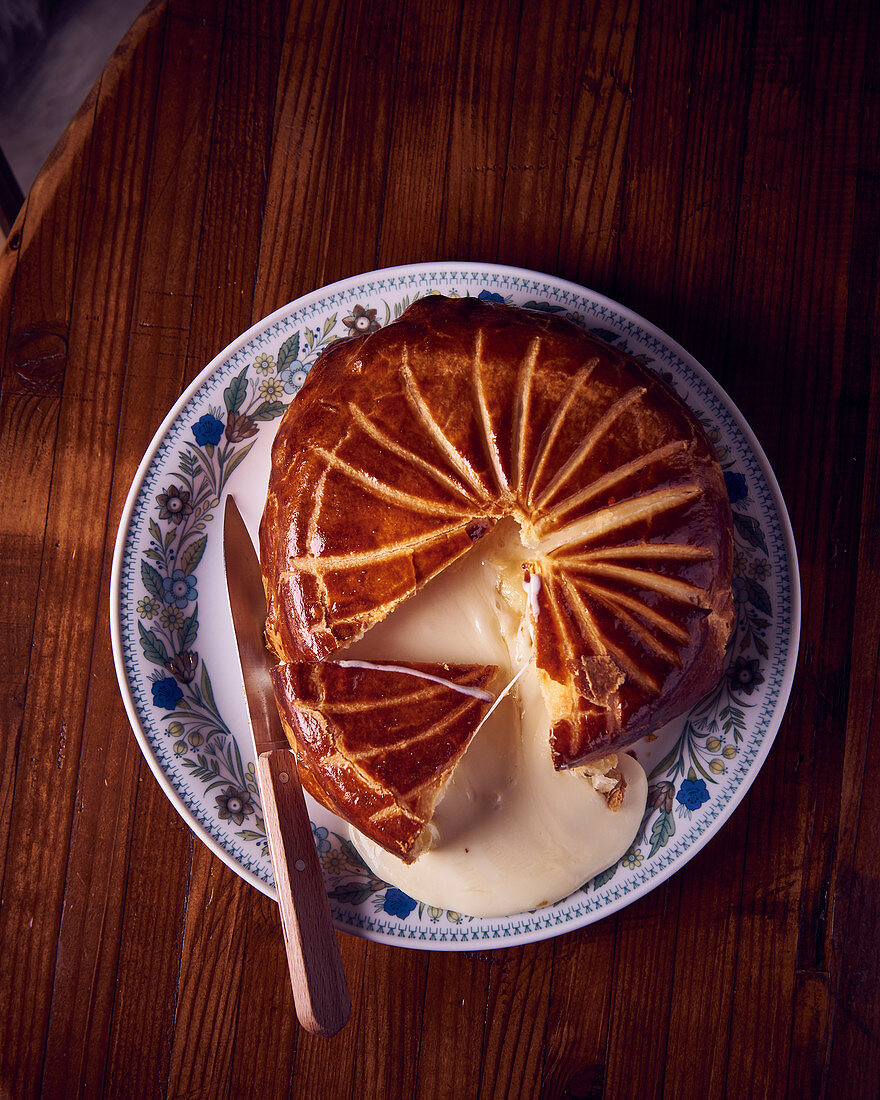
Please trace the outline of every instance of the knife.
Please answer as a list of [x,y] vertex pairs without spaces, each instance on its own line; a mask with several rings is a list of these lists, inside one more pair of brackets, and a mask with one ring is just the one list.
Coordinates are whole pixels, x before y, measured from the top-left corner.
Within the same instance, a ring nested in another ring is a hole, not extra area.
[[346,1022],[350,1014],[349,996],[326,893],[325,885],[294,757],[277,713],[270,671],[272,661],[264,639],[266,604],[259,561],[249,534],[233,497],[227,496],[224,517],[224,561],[230,606],[256,753],[256,769],[297,1016],[307,1032],[332,1037]]

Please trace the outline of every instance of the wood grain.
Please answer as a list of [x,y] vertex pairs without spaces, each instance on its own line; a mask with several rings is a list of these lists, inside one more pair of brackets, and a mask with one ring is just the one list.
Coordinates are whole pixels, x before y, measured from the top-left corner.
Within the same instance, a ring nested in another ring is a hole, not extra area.
[[[871,856],[872,821],[878,799],[878,706],[880,617],[877,527],[880,424],[880,369],[877,319],[880,314],[880,272],[876,242],[876,212],[880,199],[877,144],[871,140],[863,120],[880,109],[880,90],[873,67],[866,60],[858,106],[858,151],[854,169],[852,246],[846,278],[848,286],[846,320],[842,344],[835,361],[856,364],[855,376],[848,380],[846,408],[852,418],[847,425],[855,439],[864,439],[864,454],[858,457],[839,448],[834,469],[834,484],[862,473],[858,520],[853,492],[847,493],[850,523],[858,522],[858,531],[843,529],[833,547],[835,559],[844,552],[856,574],[848,677],[841,676],[838,700],[846,693],[846,719],[834,732],[844,736],[837,842],[832,852],[832,884],[825,910],[822,947],[827,947],[827,982],[822,983],[818,1021],[824,1041],[821,1059],[812,1058],[813,1079],[821,1084],[846,1081],[849,1092],[870,1091],[880,1079],[880,1049],[875,991],[879,980],[877,952],[870,947],[878,911],[878,875]],[[865,31],[865,58],[873,57],[878,47],[878,28],[873,20]]]
[[[246,1097],[866,1097],[880,1094],[880,889],[872,840],[880,807],[878,494],[880,457],[878,21],[870,3],[644,0],[367,3],[363,0],[155,0],[131,30],[39,175],[0,255],[0,950],[0,1097]],[[671,880],[601,923],[530,946],[435,955],[339,936],[353,1007],[351,1023],[329,1041],[297,1027],[276,907],[217,860],[175,813],[132,738],[115,680],[108,630],[111,551],[130,482],[155,430],[184,387],[237,333],[300,293],[376,266],[436,258],[510,262],[576,280],[623,301],[678,338],[731,392],[771,459],[791,513],[803,579],[802,658],[787,718],[754,787],[717,837]]]
[[[510,60],[517,55],[520,30],[519,5],[511,2],[489,6],[467,3],[462,7],[443,198],[441,206],[438,258],[498,260],[500,245],[500,223],[506,173],[507,149],[514,124],[513,103],[515,72]],[[486,64],[486,57],[504,59],[504,63]]]
[[[2,982],[3,1003],[18,1006],[15,1012],[2,1012],[3,1085],[21,1093],[40,1081],[51,1010],[56,951],[68,866],[52,853],[67,850],[78,807],[76,797],[88,683],[80,670],[89,668],[100,605],[103,523],[82,523],[82,517],[106,517],[108,492],[112,481],[112,446],[117,427],[118,348],[108,340],[103,347],[110,369],[98,372],[87,382],[89,360],[79,344],[89,298],[103,300],[111,283],[124,293],[116,278],[114,249],[91,253],[88,262],[69,244],[58,251],[59,280],[46,280],[47,269],[53,268],[49,241],[42,233],[77,240],[78,228],[60,229],[65,216],[83,219],[88,192],[81,174],[95,146],[92,140],[87,161],[73,134],[82,128],[91,136],[88,119],[100,102],[100,92],[73,124],[63,144],[74,142],[77,189],[73,212],[60,199],[65,183],[60,171],[45,180],[55,212],[35,233],[34,297],[27,295],[22,281],[31,249],[18,260],[16,301],[30,306],[26,317],[12,308],[7,356],[20,340],[60,338],[59,352],[52,352],[50,381],[45,386],[55,407],[48,422],[29,416],[23,422],[41,434],[17,441],[23,453],[51,455],[51,465],[40,470],[34,483],[47,493],[41,533],[41,550],[29,574],[35,587],[28,615],[19,620],[19,629],[33,623],[17,752],[4,778],[14,781],[15,808],[4,820],[5,845],[0,932],[5,943]],[[137,142],[127,149],[131,186],[120,198],[119,225],[134,233],[138,222],[128,219],[128,203],[138,201]],[[127,87],[136,98],[150,95],[150,83],[136,69],[128,74]],[[155,39],[156,17],[145,17],[145,55]],[[4,370],[4,410],[10,414],[17,402]],[[101,327],[92,328],[90,352],[96,352]],[[25,361],[45,368],[45,359],[39,354]],[[148,145],[150,128],[145,126],[140,141]],[[6,369],[19,360],[13,350]]]
[[254,321],[317,285],[315,281],[321,263],[327,231],[328,190],[324,185],[337,148],[333,138],[335,108],[345,37],[345,4],[337,1],[291,3],[284,34],[285,44],[276,87],[267,193],[263,214],[253,310]]
[[[461,1094],[460,1068],[464,1065],[474,1066],[480,1063],[484,1039],[484,1017],[477,1011],[461,1011],[469,1006],[476,1008],[488,1006],[491,969],[497,960],[493,956],[468,953],[464,960],[443,951],[432,955],[429,963],[425,994],[425,1004],[429,1009],[422,1014],[421,1024],[419,1070],[419,1095],[425,1098],[451,1098]],[[464,1091],[475,1095],[478,1082],[472,1080]],[[449,1027],[449,1020],[457,1020],[457,1026]]]
[[[691,14],[694,32],[688,91],[688,124],[682,151],[678,231],[669,262],[674,279],[668,325],[714,374],[722,374],[728,357],[719,353],[724,344],[730,312],[717,289],[729,277],[734,259],[729,246],[729,235],[740,192],[744,133],[743,102],[747,102],[751,84],[752,12],[744,5],[700,5]],[[744,853],[748,835],[747,808],[741,805],[715,843],[693,861],[705,888],[698,894],[683,889],[680,899],[674,969],[671,977],[668,1049],[677,1056],[667,1057],[663,1081],[663,1094],[689,1093],[708,1097],[723,1096],[729,1058],[736,1055],[730,1044],[733,1005],[730,996],[736,984]]]
[[[674,286],[677,236],[680,221],[687,126],[677,125],[672,120],[689,119],[693,77],[697,5],[689,0],[676,0],[672,3],[647,5],[640,8],[632,76],[634,100],[629,119],[628,170],[625,177],[614,270],[608,293],[631,303],[634,308],[660,325],[670,327],[671,311],[667,297]],[[651,95],[638,94],[644,87],[651,87]]]
[[[395,109],[388,122],[390,142],[383,189],[378,209],[379,229],[378,268],[429,258],[436,253],[444,197],[451,124],[451,112],[462,5],[449,2],[444,21],[438,21],[428,5],[411,4],[404,11],[410,48],[399,51],[394,73]],[[410,155],[421,165],[417,176],[410,172]],[[417,55],[411,46],[414,41],[419,44]]]
[[561,1],[554,6],[552,18],[548,18],[545,4],[525,1],[521,10],[515,62],[511,121],[505,164],[503,194],[501,194],[498,262],[541,270],[550,270],[555,266],[563,222],[563,185],[572,110],[573,84],[559,78],[559,73],[570,71],[578,38],[580,3]]
[[552,972],[552,945],[540,944],[495,952],[490,978],[485,1034],[478,1094],[481,1098],[529,1097],[538,1094],[543,1068],[543,1049]]
[[378,7],[365,2],[353,7],[345,21],[347,50],[334,112],[333,145],[341,153],[328,164],[328,201],[323,229],[325,240],[318,277],[321,286],[355,273],[377,268],[378,228],[385,199],[394,101],[384,88],[393,78],[397,62],[402,25],[402,4],[389,2]]
[[590,928],[561,938],[553,944],[553,970],[543,1058],[541,1095],[549,1097],[602,1095],[606,1082],[606,1064],[609,1034],[612,1026],[611,1001],[615,966],[618,919],[613,917]]
[[597,4],[582,10],[578,31],[578,46],[573,73],[574,93],[565,177],[564,209],[566,216],[560,233],[558,270],[590,287],[610,287],[616,262],[623,207],[626,160],[634,90],[636,39],[641,4],[634,0],[615,4]]

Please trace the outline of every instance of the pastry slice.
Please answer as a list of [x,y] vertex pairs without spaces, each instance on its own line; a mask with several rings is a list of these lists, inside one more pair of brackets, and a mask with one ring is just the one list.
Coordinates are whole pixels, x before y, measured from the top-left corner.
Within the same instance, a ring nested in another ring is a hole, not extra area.
[[495,697],[486,689],[497,673],[495,665],[409,664],[339,661],[313,664],[285,663],[272,669],[275,693],[281,719],[297,758],[303,785],[315,799],[404,862],[413,862],[430,842],[429,823],[440,796]]

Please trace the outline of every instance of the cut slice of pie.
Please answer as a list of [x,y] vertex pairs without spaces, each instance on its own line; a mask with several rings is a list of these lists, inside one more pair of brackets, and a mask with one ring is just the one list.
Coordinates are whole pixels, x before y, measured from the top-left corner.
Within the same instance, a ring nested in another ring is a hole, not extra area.
[[429,841],[427,827],[440,796],[495,697],[486,689],[498,672],[494,665],[409,664],[339,661],[314,664],[286,663],[273,668],[273,682],[281,719],[297,757],[302,784],[314,798],[408,864],[417,858]]

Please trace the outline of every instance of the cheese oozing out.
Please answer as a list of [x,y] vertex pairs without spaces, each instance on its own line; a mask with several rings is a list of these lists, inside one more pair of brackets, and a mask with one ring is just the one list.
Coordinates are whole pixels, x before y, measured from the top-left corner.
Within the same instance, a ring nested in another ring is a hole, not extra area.
[[450,780],[431,821],[431,846],[409,866],[350,827],[353,843],[375,874],[423,903],[479,917],[499,917],[533,909],[561,900],[622,856],[633,842],[645,810],[648,784],[643,769],[630,755],[620,754],[617,766],[627,783],[622,805],[615,813],[580,769],[555,771],[549,748],[549,715],[541,693],[533,656],[528,608],[536,609],[537,577],[523,584],[524,549],[515,522],[501,524],[458,562],[448,568],[340,655],[343,660],[490,663],[500,668],[492,689],[495,695],[505,694],[484,720]]

